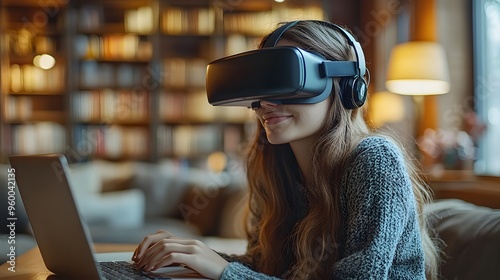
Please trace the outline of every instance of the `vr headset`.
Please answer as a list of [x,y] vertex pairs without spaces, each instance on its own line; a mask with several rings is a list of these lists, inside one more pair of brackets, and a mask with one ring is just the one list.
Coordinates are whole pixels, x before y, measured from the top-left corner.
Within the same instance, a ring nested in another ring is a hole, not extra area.
[[316,53],[291,46],[282,46],[276,47],[277,42],[288,29],[300,21],[293,21],[282,26],[271,33],[264,43],[263,48],[226,57],[210,62],[207,67],[206,82],[207,95],[209,103],[215,106],[244,106],[250,108],[260,108],[260,101],[264,100],[279,104],[309,104],[321,102],[329,96],[332,90],[334,77],[340,78],[340,98],[345,108],[352,109],[362,106],[366,99],[367,85],[363,77],[366,71],[364,55],[360,45],[351,34],[339,26],[327,22],[317,21],[341,32],[347,39],[349,43],[354,49],[358,61],[331,61]]

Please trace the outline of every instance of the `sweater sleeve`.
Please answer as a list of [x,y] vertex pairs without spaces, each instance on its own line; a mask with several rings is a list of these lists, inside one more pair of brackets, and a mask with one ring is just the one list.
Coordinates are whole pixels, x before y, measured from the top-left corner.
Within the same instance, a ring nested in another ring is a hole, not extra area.
[[[246,255],[239,256],[235,255],[229,255],[221,253],[217,253],[230,263],[226,267],[220,279],[222,280],[243,279],[249,279],[247,280],[256,279],[254,280],[261,279],[265,280],[280,279],[275,277],[269,276],[262,273],[257,272],[252,269],[251,260],[250,256]],[[248,243],[255,241],[255,238],[252,238]]]
[[[229,255],[221,253],[217,253],[230,263],[226,267],[220,279],[223,280],[242,279],[246,279],[250,280],[254,279],[271,280],[276,280],[280,278],[278,278],[261,273],[253,270],[251,256],[247,254],[239,256],[237,255]],[[258,241],[258,229],[254,227],[254,234],[251,234],[248,239],[248,249],[255,245]],[[255,227],[256,223],[256,218],[253,216],[251,222]]]
[[245,279],[250,280],[278,280],[279,278],[274,277],[263,274],[255,271],[239,262],[230,262],[226,267],[220,279],[221,280]]
[[[343,179],[341,202],[343,225],[347,227],[343,229],[344,240],[342,257],[334,264],[333,274],[335,279],[423,279],[423,261],[416,210],[415,201],[410,180],[400,151],[390,142],[381,138],[360,145],[353,161]],[[398,254],[406,254],[402,259],[406,260],[399,264],[395,263],[395,256],[402,257]],[[404,248],[399,248],[404,235],[407,243]],[[408,254],[401,252],[410,250]]]

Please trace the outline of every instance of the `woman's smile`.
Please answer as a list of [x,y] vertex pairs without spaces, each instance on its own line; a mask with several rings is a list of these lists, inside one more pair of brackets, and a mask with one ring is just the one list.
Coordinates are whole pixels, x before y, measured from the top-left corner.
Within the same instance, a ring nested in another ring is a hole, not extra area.
[[329,98],[318,103],[310,104],[278,104],[268,101],[260,101],[260,107],[254,110],[256,114],[265,130],[268,141],[273,144],[281,144],[293,142],[311,137],[316,137],[316,135],[323,125],[326,118],[328,109],[331,103]]
[[269,113],[262,116],[263,119],[265,124],[269,126],[270,125],[275,125],[287,120],[291,119],[293,116],[294,115],[284,114]]

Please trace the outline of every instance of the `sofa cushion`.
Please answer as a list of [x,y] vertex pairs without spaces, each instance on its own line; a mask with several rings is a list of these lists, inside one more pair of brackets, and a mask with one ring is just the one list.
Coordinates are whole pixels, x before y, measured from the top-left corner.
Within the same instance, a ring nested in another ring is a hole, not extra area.
[[195,225],[203,236],[215,236],[227,238],[245,238],[243,219],[243,212],[245,208],[245,189],[236,186],[214,187],[204,187],[197,185],[193,185],[188,190],[178,208],[178,218],[183,220],[187,223]]
[[144,193],[146,201],[145,210],[146,217],[169,217],[176,213],[178,206],[182,199],[187,188],[184,179],[186,171],[172,164],[168,163],[155,164],[149,163],[136,163],[134,167],[135,172],[129,188],[139,189]]
[[107,165],[96,161],[70,165],[70,170],[69,179],[71,188],[75,202],[82,217],[88,225],[107,225],[111,227],[126,228],[141,226],[144,222],[145,210],[145,199],[144,195],[140,190],[132,189],[126,189],[119,191],[113,191],[103,192],[102,186],[104,181],[116,180],[130,175],[131,171],[122,172],[125,168],[113,168],[112,165]]
[[81,194],[98,193],[101,191],[101,179],[99,175],[98,168],[93,164],[89,162],[84,163],[72,164],[69,169],[68,179],[73,195],[77,196]]
[[444,255],[441,270],[444,279],[496,279],[500,273],[500,210],[497,210],[479,206],[457,199],[436,200],[436,202],[426,206],[426,214],[430,216],[431,225],[435,230],[444,243],[443,250]]
[[92,162],[96,169],[98,175],[100,179],[100,192],[106,192],[121,191],[129,189],[133,180],[135,172],[134,162],[129,161],[119,162],[113,162],[102,160],[96,160]]
[[216,235],[219,227],[220,219],[219,220],[221,210],[224,202],[224,188],[217,188],[203,187],[195,185],[190,186],[178,208],[178,217],[189,224],[193,224],[197,227],[201,234],[207,236],[212,235]]

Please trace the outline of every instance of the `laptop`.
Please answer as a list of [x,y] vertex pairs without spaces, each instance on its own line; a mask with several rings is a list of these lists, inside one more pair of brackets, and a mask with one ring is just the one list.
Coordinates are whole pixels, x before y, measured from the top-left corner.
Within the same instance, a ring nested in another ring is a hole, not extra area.
[[86,225],[81,218],[75,203],[68,178],[69,166],[65,157],[60,154],[46,154],[42,155],[17,155],[9,157],[11,166],[15,169],[15,173],[18,190],[25,207],[35,238],[45,265],[49,270],[58,276],[63,278],[80,280],[105,279],[200,279],[200,275],[190,269],[180,266],[165,267],[158,270],[153,273],[141,271],[133,266],[131,259],[133,252],[96,254],[93,250],[92,241]]

